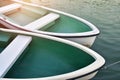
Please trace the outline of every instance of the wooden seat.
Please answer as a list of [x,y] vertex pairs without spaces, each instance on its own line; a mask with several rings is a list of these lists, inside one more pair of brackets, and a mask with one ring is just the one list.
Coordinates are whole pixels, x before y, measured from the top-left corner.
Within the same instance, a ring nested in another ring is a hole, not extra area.
[[30,42],[31,42],[32,38],[33,37],[19,35],[4,49],[0,54],[0,78],[5,76],[5,75],[9,70],[15,62],[23,52]]
[[6,6],[0,7],[0,13],[4,13],[17,9],[21,7],[21,5],[16,3],[12,4]]
[[59,15],[54,13],[50,13],[46,15],[41,18],[37,19],[37,20],[32,22],[29,24],[25,26],[25,28],[30,29],[35,29],[33,30],[37,29],[36,30],[41,28],[53,22],[60,17],[59,16]]

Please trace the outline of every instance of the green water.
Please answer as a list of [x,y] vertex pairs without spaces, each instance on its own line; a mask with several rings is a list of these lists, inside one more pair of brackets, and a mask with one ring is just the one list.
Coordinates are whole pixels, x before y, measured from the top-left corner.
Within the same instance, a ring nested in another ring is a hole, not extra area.
[[73,47],[66,44],[50,40],[41,38],[36,38],[34,37],[31,44],[28,47],[19,59],[15,64],[10,70],[5,77],[10,78],[35,78],[46,77],[51,76],[58,75],[70,72],[75,71],[84,67],[94,62],[94,58],[89,55],[83,51],[78,49],[78,48]]
[[99,28],[101,32],[92,48],[94,50],[104,57],[106,59],[106,63],[104,68],[100,70],[100,72],[91,80],[120,80],[120,0],[46,0],[46,2],[42,1],[44,2],[40,3],[46,6],[60,10],[76,15],[85,19],[91,22]]

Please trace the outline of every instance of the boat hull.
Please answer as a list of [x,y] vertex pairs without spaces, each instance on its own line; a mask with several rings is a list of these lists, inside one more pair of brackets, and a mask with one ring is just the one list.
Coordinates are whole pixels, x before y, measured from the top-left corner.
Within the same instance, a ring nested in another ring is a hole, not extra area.
[[94,76],[95,78],[95,75],[99,72],[97,71],[95,72],[94,72],[90,74],[83,77],[77,76],[79,77],[71,78],[71,80],[89,80],[93,78]]
[[[37,67],[34,69],[30,69],[32,61],[30,60],[37,58],[33,58],[31,59],[31,57],[35,57],[35,54],[37,53],[36,57],[38,57],[38,59],[37,60],[40,65],[41,66],[36,65],[39,67],[40,67],[45,64],[45,65],[48,64],[48,65],[52,63],[54,61],[56,66],[60,65],[65,66],[67,60],[67,66],[68,67],[57,67],[58,69],[62,68],[63,74],[59,73],[59,75],[48,76],[39,78],[39,76],[35,78],[34,76],[33,78],[30,76],[25,78],[24,75],[22,76],[24,77],[20,79],[29,79],[34,80],[32,79],[49,80],[63,80],[68,79],[85,80],[93,78],[97,73],[100,68],[104,65],[105,61],[103,57],[102,57],[98,54],[92,50],[84,46],[74,42],[67,40],[50,36],[39,34],[23,31],[18,30],[0,29],[0,31],[2,31],[12,33],[18,34],[26,36],[33,36],[33,41],[36,41],[31,43],[33,44],[30,44],[26,52],[30,54],[23,56],[25,57],[19,58],[23,60],[21,64],[21,61],[17,63],[18,67],[16,66],[17,69],[19,69],[15,71],[15,68],[12,68],[12,69],[8,74],[10,75],[7,75],[8,77],[4,79],[9,79],[9,76],[14,76],[16,75],[21,76],[18,74],[24,74],[27,76],[31,73],[27,74],[26,73],[28,72],[26,71],[23,73],[21,72],[21,69],[28,65],[30,67],[26,67],[25,71],[27,68],[28,70],[28,71],[32,71],[32,73],[35,69],[35,72]],[[78,65],[81,66],[80,64],[74,64],[74,62],[85,64],[82,62],[87,60],[87,63],[90,60],[92,60],[92,64],[90,61],[91,64],[84,67],[80,69],[73,70],[71,73],[71,71],[66,73],[64,73],[65,70],[72,67],[78,67]],[[57,60],[52,60],[52,62],[42,63],[42,64],[39,62],[47,62],[40,59],[44,57],[48,59],[49,62],[53,58]],[[54,68],[47,66],[45,67],[51,68],[51,70],[57,69],[52,65]],[[82,59],[81,54],[82,55],[86,55],[87,57]],[[47,58],[44,54],[49,53],[47,52],[51,52],[48,54]],[[36,70],[42,72],[42,69],[41,71],[40,68]],[[34,50],[34,52],[34,54],[30,52],[33,52],[33,51],[30,50]],[[45,53],[41,53],[41,51],[44,52],[45,50]],[[67,51],[63,51],[63,49],[64,49]],[[79,54],[79,51],[82,51],[82,53],[80,52]],[[91,58],[87,56],[92,56]],[[56,70],[52,72],[55,72],[56,74]],[[14,74],[13,72],[18,72]],[[17,79],[12,77],[11,77],[13,79]],[[23,63],[26,62],[26,60],[27,60],[27,63]],[[31,47],[33,46],[37,46],[35,47]],[[49,43],[49,46],[45,46],[48,45]],[[84,61],[79,60],[81,59]],[[39,47],[36,47],[38,46],[39,44]],[[38,52],[39,50],[40,52],[40,53]],[[53,53],[51,53],[52,50]],[[25,59],[23,58],[28,58],[26,59]],[[68,65],[69,63],[71,64],[69,65]],[[22,70],[23,72],[24,70],[24,69]],[[40,55],[39,57],[37,56]],[[60,63],[62,64],[58,64],[59,63]],[[42,67],[43,68],[46,66]],[[50,39],[50,43],[49,41]],[[43,50],[42,48],[43,46]],[[60,48],[64,48],[62,49]],[[72,50],[73,48],[73,52]],[[60,49],[60,53],[59,51]],[[32,56],[33,54],[34,56]],[[57,58],[56,56],[57,54]],[[58,43],[59,42],[61,43]],[[56,44],[58,45],[55,45]],[[49,47],[50,46],[52,47]],[[55,47],[56,46],[58,47]],[[51,55],[53,56],[50,56]],[[38,60],[39,59],[41,60]],[[77,61],[74,61],[75,60]],[[57,61],[59,62],[56,62]],[[62,63],[61,62],[62,60]],[[72,62],[72,65],[71,63]],[[45,74],[46,76],[46,73]]]
[[65,39],[73,41],[86,46],[89,47],[91,47],[95,41],[95,40],[97,36],[93,36],[89,37],[83,37],[71,38],[63,38]]
[[[29,79],[31,78],[27,79],[18,79],[21,80],[37,80],[35,79],[40,80],[89,80],[93,78],[94,76],[95,78],[95,75],[99,72],[97,71],[88,75],[82,76],[84,77],[78,76],[77,76],[70,78],[72,77],[68,78],[55,78],[47,79],[35,78]],[[3,79],[8,80],[17,80],[15,79],[3,78],[1,79],[5,80]]]

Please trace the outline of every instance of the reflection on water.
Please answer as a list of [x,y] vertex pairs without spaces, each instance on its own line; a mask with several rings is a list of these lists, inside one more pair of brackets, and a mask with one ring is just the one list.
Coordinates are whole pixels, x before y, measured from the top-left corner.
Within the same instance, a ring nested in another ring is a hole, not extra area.
[[94,50],[102,55],[106,60],[106,64],[104,68],[102,69],[101,70],[93,80],[119,80],[120,74],[120,34],[119,36],[120,32],[120,0],[36,0],[37,1],[33,0],[38,4],[46,6],[63,11],[79,16],[91,22],[99,28],[101,32],[101,33],[100,37],[99,35],[95,43],[92,48]]

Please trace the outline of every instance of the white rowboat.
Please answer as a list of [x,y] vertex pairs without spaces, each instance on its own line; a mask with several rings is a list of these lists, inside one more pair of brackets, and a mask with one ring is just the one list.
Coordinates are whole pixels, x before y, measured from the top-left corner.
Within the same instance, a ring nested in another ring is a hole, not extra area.
[[[37,33],[49,35],[54,36],[60,37],[66,39],[77,42],[79,43],[90,47],[94,42],[96,38],[96,37],[100,32],[94,25],[87,21],[79,17],[66,13],[53,9],[42,6],[40,6],[33,4],[24,2],[20,0],[12,0],[14,1],[9,3],[11,4],[3,6],[1,6],[0,11],[1,14],[0,19],[0,23],[4,25],[9,28],[15,29],[19,29],[23,30],[30,31]],[[4,1],[3,2],[4,4]],[[26,26],[28,27],[25,27]]]

